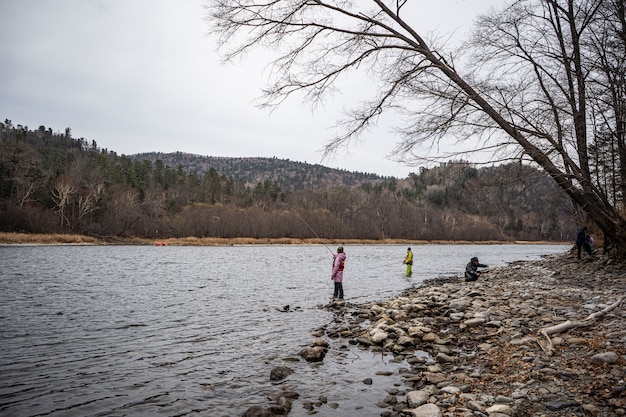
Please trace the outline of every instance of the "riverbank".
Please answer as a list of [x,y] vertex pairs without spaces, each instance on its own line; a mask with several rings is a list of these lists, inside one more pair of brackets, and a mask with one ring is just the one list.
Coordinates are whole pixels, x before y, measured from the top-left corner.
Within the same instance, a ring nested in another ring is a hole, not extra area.
[[[540,261],[518,262],[487,272],[488,281],[467,283],[456,277],[435,279],[418,288],[413,288],[392,299],[363,304],[334,301],[325,306],[335,317],[328,326],[313,333],[315,340],[307,351],[360,349],[389,356],[402,365],[399,369],[402,385],[391,384],[374,400],[384,417],[470,417],[539,416],[544,417],[587,416],[626,416],[626,264],[614,262],[599,254],[580,261],[570,254],[548,256]],[[287,392],[273,397],[276,405],[250,410],[245,416],[269,416],[290,410],[292,403]],[[299,400],[311,414],[330,406],[347,415],[358,415],[358,409],[346,409],[347,404],[331,403],[321,398]]]
[[431,241],[419,240],[395,239],[370,240],[364,239],[327,239],[315,238],[307,239],[285,238],[218,238],[210,237],[206,238],[188,237],[184,238],[152,239],[129,237],[97,237],[75,234],[41,234],[0,232],[0,245],[35,245],[39,244],[92,245],[147,245],[170,246],[221,246],[265,244],[312,244],[335,245],[366,244],[405,244],[409,245],[430,244],[555,244],[570,244],[571,242],[525,241],[451,241],[435,240]]

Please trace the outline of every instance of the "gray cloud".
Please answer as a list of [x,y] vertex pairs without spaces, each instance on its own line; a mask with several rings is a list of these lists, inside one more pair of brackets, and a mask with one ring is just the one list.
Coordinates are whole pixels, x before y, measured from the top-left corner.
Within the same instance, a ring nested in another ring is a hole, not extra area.
[[[0,117],[33,128],[43,125],[59,132],[70,126],[74,136],[96,141],[99,146],[123,154],[150,151],[178,151],[219,156],[264,156],[319,163],[322,157],[318,151],[331,136],[333,124],[341,107],[341,95],[337,103],[313,113],[309,107],[293,100],[286,103],[271,115],[253,106],[264,82],[263,69],[267,63],[254,58],[239,65],[220,66],[213,39],[207,37],[201,0],[19,0],[0,0]],[[334,159],[322,162],[332,167],[404,177],[414,170],[383,159],[392,149],[397,138],[381,128]],[[449,3],[461,9],[468,7],[467,1],[449,0],[428,3],[436,16]],[[494,1],[480,0],[485,5]]]

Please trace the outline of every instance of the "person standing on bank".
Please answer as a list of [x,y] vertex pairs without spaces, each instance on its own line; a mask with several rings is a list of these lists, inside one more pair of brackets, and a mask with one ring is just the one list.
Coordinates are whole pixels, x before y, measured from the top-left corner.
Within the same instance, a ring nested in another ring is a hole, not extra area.
[[406,266],[406,276],[408,277],[412,275],[413,254],[411,249],[410,246],[407,250],[407,253],[403,262]]
[[333,297],[336,298],[343,299],[344,295],[342,283],[344,266],[345,266],[346,255],[344,252],[343,247],[337,247],[337,255],[334,255],[333,265],[332,270],[331,278],[334,282],[334,293]]
[[478,257],[472,257],[470,261],[466,266],[465,275],[465,281],[468,282],[475,281],[481,276],[481,272],[477,270],[480,267],[485,268],[489,266],[484,264],[479,263]]
[[590,246],[588,242],[587,241],[587,229],[588,228],[584,227],[578,231],[576,238],[577,253],[577,257],[580,261],[581,257],[581,250],[583,247],[587,253],[591,254]]

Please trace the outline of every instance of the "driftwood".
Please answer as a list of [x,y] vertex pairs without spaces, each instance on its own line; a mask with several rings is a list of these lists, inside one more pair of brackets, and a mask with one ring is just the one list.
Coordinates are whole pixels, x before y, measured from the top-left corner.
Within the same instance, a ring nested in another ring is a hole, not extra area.
[[552,335],[564,332],[574,328],[585,327],[595,323],[596,320],[618,307],[626,298],[626,297],[621,297],[618,301],[602,310],[591,314],[582,321],[572,321],[568,320],[562,323],[552,326],[540,329],[537,333],[537,342],[543,351],[549,356],[554,353],[554,347],[550,337]]

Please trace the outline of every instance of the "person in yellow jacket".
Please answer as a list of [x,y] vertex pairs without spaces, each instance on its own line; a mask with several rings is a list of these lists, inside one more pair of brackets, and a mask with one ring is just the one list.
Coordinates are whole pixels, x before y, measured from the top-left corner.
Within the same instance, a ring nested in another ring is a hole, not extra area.
[[410,247],[407,249],[407,253],[405,258],[403,262],[406,266],[406,277],[411,276],[412,273],[413,255],[411,248]]

